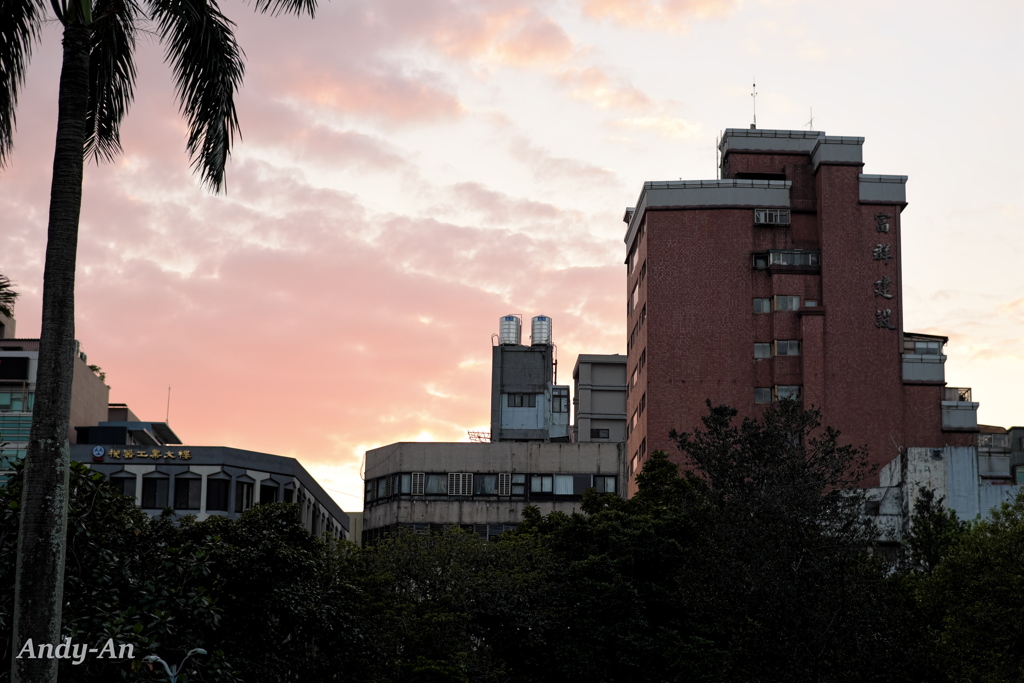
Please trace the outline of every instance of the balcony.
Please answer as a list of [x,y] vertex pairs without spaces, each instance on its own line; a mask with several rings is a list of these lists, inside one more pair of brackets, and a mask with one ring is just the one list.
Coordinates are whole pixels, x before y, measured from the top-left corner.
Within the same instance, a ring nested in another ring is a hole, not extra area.
[[944,387],[942,393],[941,409],[942,415],[942,429],[947,430],[977,430],[977,411],[979,404],[971,400],[971,388]]

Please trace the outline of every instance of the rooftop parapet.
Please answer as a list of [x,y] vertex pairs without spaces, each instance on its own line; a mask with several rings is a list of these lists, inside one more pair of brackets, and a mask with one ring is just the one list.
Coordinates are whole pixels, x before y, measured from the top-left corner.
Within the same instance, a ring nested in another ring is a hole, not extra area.
[[728,153],[741,151],[762,152],[798,153],[811,154],[820,139],[825,137],[824,131],[782,130],[758,129],[738,129],[730,128],[725,131],[719,146],[723,159]]
[[635,209],[624,214],[624,221],[629,225],[624,242],[630,244],[639,223],[647,209],[659,208],[733,207],[790,208],[791,181],[738,179],[717,180],[665,181],[645,181]]

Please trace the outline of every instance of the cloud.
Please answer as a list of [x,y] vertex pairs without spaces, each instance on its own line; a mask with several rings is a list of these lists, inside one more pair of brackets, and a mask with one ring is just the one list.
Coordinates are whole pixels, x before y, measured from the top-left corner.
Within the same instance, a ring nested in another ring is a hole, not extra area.
[[640,117],[628,117],[616,120],[611,124],[621,128],[652,131],[665,138],[682,140],[691,139],[700,133],[699,126],[680,118],[669,116],[642,116]]
[[569,69],[559,73],[556,77],[559,82],[570,88],[570,93],[574,98],[594,104],[602,109],[617,108],[636,110],[644,110],[653,107],[653,102],[648,96],[620,77],[615,79],[603,70],[593,66],[583,68]]
[[457,59],[475,59],[490,63],[518,66],[530,66],[561,62],[570,57],[574,49],[573,43],[563,28],[549,17],[525,3],[510,2],[487,5],[475,3],[456,5],[458,10],[450,12],[431,26],[428,33],[430,41],[444,54]]
[[688,31],[692,20],[722,19],[731,16],[738,7],[738,0],[580,0],[582,10],[584,15],[594,19],[611,21],[625,26],[679,32]]

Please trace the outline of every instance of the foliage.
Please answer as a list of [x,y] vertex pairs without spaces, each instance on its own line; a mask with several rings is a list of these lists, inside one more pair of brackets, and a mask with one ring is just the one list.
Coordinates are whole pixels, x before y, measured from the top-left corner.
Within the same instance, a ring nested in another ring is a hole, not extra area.
[[[61,681],[156,681],[162,676],[139,663],[151,651],[175,665],[194,646],[210,652],[189,667],[189,681],[290,681],[538,683],[544,681],[607,683],[622,681],[910,681],[942,683],[1024,680],[1024,493],[988,520],[963,524],[930,492],[921,492],[900,563],[886,565],[874,551],[875,530],[861,520],[860,451],[841,445],[837,432],[819,427],[816,414],[784,403],[736,426],[731,408],[712,407],[700,430],[676,436],[687,473],[662,452],[652,454],[638,475],[632,499],[588,491],[573,515],[527,509],[519,528],[491,543],[454,528],[428,535],[400,532],[369,548],[321,540],[307,533],[294,504],[257,505],[237,519],[150,518],[82,465],[72,470],[63,633],[77,642],[134,644],[136,659],[131,663],[88,658],[82,665],[60,662]],[[12,556],[19,512],[20,473],[0,497],[0,638],[10,638]]]
[[[908,581],[923,625],[922,657],[933,681],[998,683],[1024,680],[1024,503],[1023,490],[1013,502],[992,511],[990,519],[963,524],[941,514],[931,516],[945,521],[938,528],[917,536],[939,541],[924,546],[928,565],[920,558],[915,564],[919,573]],[[925,522],[919,515],[914,522]]]
[[0,272],[0,314],[5,315],[8,317],[13,317],[13,311],[14,305],[19,294],[14,288],[9,278]]
[[[258,505],[234,521],[215,516],[200,522],[191,517],[151,519],[97,474],[76,463],[72,471],[62,637],[100,648],[109,639],[134,646],[133,662],[88,657],[78,666],[64,659],[58,664],[61,682],[166,680],[159,668],[151,672],[140,661],[145,654],[155,653],[173,666],[190,650],[199,646],[209,653],[194,657],[189,667],[195,680],[222,682],[333,680],[348,664],[350,642],[359,642],[352,616],[358,592],[346,581],[341,556],[350,551],[311,536],[300,521],[296,505]],[[21,481],[20,471],[8,486],[0,488],[0,632],[3,660],[0,681],[5,680],[10,667],[14,556]]]

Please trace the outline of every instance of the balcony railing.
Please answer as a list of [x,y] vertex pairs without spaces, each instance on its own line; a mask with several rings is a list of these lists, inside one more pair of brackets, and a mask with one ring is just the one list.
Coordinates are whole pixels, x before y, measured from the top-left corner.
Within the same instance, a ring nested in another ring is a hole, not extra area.
[[972,402],[971,392],[971,388],[945,387],[943,390],[942,400],[945,401],[968,402]]

